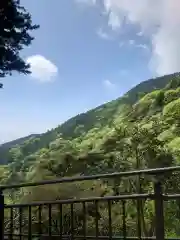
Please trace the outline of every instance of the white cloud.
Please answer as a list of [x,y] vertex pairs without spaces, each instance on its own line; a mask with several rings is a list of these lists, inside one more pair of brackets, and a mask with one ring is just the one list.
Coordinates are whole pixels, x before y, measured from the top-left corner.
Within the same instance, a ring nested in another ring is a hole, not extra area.
[[133,46],[137,48],[142,48],[140,49],[148,50],[148,46],[145,44],[137,44],[135,40],[130,40],[128,41],[129,45]]
[[95,5],[96,4],[96,0],[74,0],[78,3],[82,3],[80,4],[84,3],[82,4]]
[[40,55],[34,55],[27,58],[27,63],[31,64],[30,65],[31,75],[31,77],[40,81],[41,82],[47,82],[51,81],[56,77],[58,73],[58,69],[56,65],[54,65],[51,61]]
[[112,29],[115,30],[119,29],[121,25],[121,20],[118,15],[114,12],[111,11],[109,14],[109,16],[108,25],[111,26]]
[[116,87],[116,85],[109,80],[107,79],[103,81],[103,86],[104,84],[105,88],[112,90],[114,90]]
[[[149,50],[149,47],[145,44],[139,43],[141,44],[137,44],[135,40],[131,39],[133,40],[129,40],[128,39],[127,44],[134,47],[143,49],[144,50]],[[120,42],[119,45],[120,48],[124,46],[126,44],[124,42]]]
[[129,44],[132,45],[136,44],[135,43],[135,40],[129,40]]
[[136,34],[136,35],[140,37],[143,36],[143,32],[141,31]]
[[120,18],[126,18],[126,21],[134,25],[139,25],[141,31],[146,33],[150,38],[152,45],[152,56],[150,62],[157,74],[165,74],[173,72],[180,70],[180,31],[177,30],[180,28],[180,1],[178,0],[121,0],[107,0],[104,4],[106,10],[106,2],[109,2],[109,12],[115,12],[119,14]]
[[112,36],[103,31],[102,28],[99,28],[97,31],[97,35],[101,38],[105,40],[112,40]]
[[108,17],[108,25],[112,27],[113,30],[121,29],[123,25],[122,23],[124,22],[140,28],[140,32],[137,33],[137,35],[141,36],[145,34],[147,38],[148,36],[152,46],[152,54],[150,62],[151,68],[153,65],[153,70],[158,74],[166,74],[171,73],[176,71],[180,71],[180,29],[180,0],[122,0],[102,0],[104,7],[103,11],[105,10]]
[[136,47],[141,48],[145,50],[149,50],[148,46],[145,44],[137,44]]

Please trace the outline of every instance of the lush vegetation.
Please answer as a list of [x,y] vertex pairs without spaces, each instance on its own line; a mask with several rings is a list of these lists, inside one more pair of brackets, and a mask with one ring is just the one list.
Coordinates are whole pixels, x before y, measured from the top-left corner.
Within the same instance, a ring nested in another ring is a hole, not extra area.
[[[68,176],[87,175],[144,168],[153,168],[178,165],[180,161],[180,99],[180,79],[179,74],[175,74],[156,79],[150,80],[141,84],[130,91],[122,98],[116,100],[101,106],[86,113],[78,115],[52,130],[40,135],[28,137],[25,141],[21,141],[17,144],[6,148],[6,161],[8,164],[1,166],[1,183],[5,184],[58,178]],[[119,194],[137,192],[137,178],[133,177],[128,179],[122,179],[116,178],[104,181],[100,180],[49,186],[26,188],[22,190],[9,192],[5,192],[6,202],[30,202],[34,201],[76,198],[94,196],[118,195]],[[179,235],[179,226],[180,206],[179,201],[165,202],[165,212],[166,236],[175,237]],[[154,235],[154,207],[152,201],[142,201],[140,206],[141,212],[142,233],[145,237]],[[126,215],[128,235],[135,236],[137,227],[136,223],[137,219],[136,203],[133,200],[126,203],[128,211]],[[113,233],[122,235],[122,210],[119,203],[112,203],[112,209]],[[168,192],[174,191],[179,192],[180,188],[179,183],[179,176],[177,175],[163,175],[161,179],[164,184],[164,190]],[[107,235],[108,225],[108,217],[107,204],[99,203],[99,217],[100,235]],[[82,219],[83,213],[81,204],[74,204],[74,215],[75,221],[74,226],[78,234],[82,233]],[[87,206],[88,235],[95,234],[94,213],[93,203],[88,203]],[[70,219],[70,205],[63,208],[64,233],[68,231]],[[152,183],[156,177],[140,179],[143,191],[148,192],[152,192]],[[43,213],[43,226],[45,230],[48,224],[47,210],[45,209]],[[59,219],[58,210],[53,207],[52,212],[54,222],[58,223]],[[36,232],[37,209],[34,209],[34,222],[32,227],[34,232]],[[24,222],[27,222],[26,209],[23,215]],[[53,228],[53,232],[56,232],[56,223]],[[24,224],[24,232],[27,228],[27,224]],[[16,218],[19,213],[15,211]],[[6,227],[10,224],[7,220]],[[3,145],[1,151],[5,149]],[[15,220],[15,226],[18,220]]]

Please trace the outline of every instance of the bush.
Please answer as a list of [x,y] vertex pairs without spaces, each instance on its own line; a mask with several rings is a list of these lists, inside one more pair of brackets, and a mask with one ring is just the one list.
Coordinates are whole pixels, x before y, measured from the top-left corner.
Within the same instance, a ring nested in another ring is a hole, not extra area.
[[175,100],[166,105],[163,110],[163,115],[166,121],[170,122],[171,123],[178,121],[180,118],[180,99],[176,99],[178,100]]
[[155,106],[162,106],[164,103],[164,91],[159,91],[159,92],[156,96],[155,100],[154,104],[155,102]]
[[179,98],[180,96],[180,88],[175,89],[177,90],[172,90],[172,89],[165,92],[165,100],[164,98],[165,104],[167,104]]
[[150,100],[143,100],[145,101],[141,101],[135,105],[134,105],[132,113],[130,116],[134,118],[145,117],[146,114],[147,116],[147,111],[148,113],[150,107],[152,103],[152,101]]

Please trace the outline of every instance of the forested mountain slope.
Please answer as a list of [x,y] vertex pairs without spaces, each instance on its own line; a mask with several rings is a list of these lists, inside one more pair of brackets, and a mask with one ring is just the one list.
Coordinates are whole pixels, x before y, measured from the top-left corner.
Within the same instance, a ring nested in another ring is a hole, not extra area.
[[179,72],[174,74],[168,75],[148,80],[141,83],[136,86],[129,91],[122,97],[100,106],[85,113],[80,114],[68,120],[62,124],[57,127],[42,134],[32,135],[9,142],[4,144],[0,146],[0,163],[4,164],[11,161],[11,155],[9,154],[9,150],[16,145],[19,145],[21,148],[21,157],[25,157],[30,154],[34,153],[42,148],[48,148],[51,141],[53,141],[60,136],[66,139],[73,139],[83,135],[93,128],[100,128],[107,125],[111,125],[116,117],[116,116],[125,114],[138,99],[144,95],[156,89],[160,89],[165,87],[168,82],[173,78],[179,76]]
[[0,145],[0,164],[6,164],[8,161],[9,155],[9,151],[11,148],[17,146],[15,145],[20,145],[24,143],[25,141],[39,136],[39,134],[31,134],[31,135],[24,137],[8,142],[4,143],[5,144]]
[[[120,148],[120,143],[125,144],[123,139],[129,140],[133,131],[140,132],[155,130],[159,130],[155,134],[158,139],[163,140],[163,145],[170,147],[176,155],[178,151],[177,144],[180,142],[178,126],[178,116],[179,92],[180,80],[179,73],[167,76],[147,81],[131,90],[123,97],[98,107],[83,114],[81,114],[71,119],[54,129],[36,137],[30,137],[13,147],[6,153],[8,158],[8,168],[10,172],[6,180],[8,183],[12,181],[24,181],[29,179],[29,170],[34,168],[35,173],[42,164],[46,170],[49,164],[62,170],[54,175],[60,176],[71,175],[79,173],[88,174],[100,172],[114,171],[118,169],[113,167],[112,160],[116,161],[121,152],[126,150]],[[146,90],[151,89],[155,89],[147,94],[137,91],[144,89],[146,84],[148,86]],[[158,90],[159,86],[163,86],[163,78],[164,80],[164,87]],[[47,177],[47,174],[43,174],[42,178]],[[130,104],[133,98],[134,103]],[[154,83],[150,87],[150,82]],[[66,166],[66,162],[71,165]],[[73,166],[76,167],[74,171]]]
[[[106,173],[120,171],[127,171],[132,169],[165,167],[180,164],[180,76],[177,74],[154,80],[151,89],[148,82],[143,84],[143,88],[139,86],[135,89],[136,95],[132,90],[124,97],[103,105],[84,114],[79,115],[69,120],[60,126],[46,133],[34,138],[28,139],[23,143],[12,148],[9,152],[9,156],[10,163],[6,166],[1,166],[1,184],[7,184],[59,178],[66,176],[88,175],[100,173]],[[20,191],[5,193],[6,202],[18,202],[23,203],[35,201],[77,198],[95,196],[117,195],[125,193],[133,193],[137,192],[137,181],[134,177],[128,180],[124,179],[114,178],[114,179],[103,181],[102,180],[63,184],[61,185],[26,188]],[[165,202],[165,229],[167,237],[177,238],[179,236],[180,212],[179,201],[170,202]],[[145,200],[141,206],[142,234],[144,236],[149,237],[154,235],[154,208],[153,201],[149,201]],[[126,214],[127,226],[127,236],[137,236],[137,211],[135,202],[131,201],[126,202],[127,210]],[[112,220],[113,232],[117,235],[122,235],[123,231],[122,222],[122,212],[118,203],[112,203]],[[179,174],[174,175],[161,175],[165,192],[180,192],[180,183]],[[108,227],[108,217],[107,206],[103,204],[99,206],[99,231],[100,235],[106,235]],[[96,230],[95,223],[95,219],[91,211],[87,211],[86,215],[87,223],[87,235],[95,235]],[[141,186],[144,192],[152,193],[152,182],[157,176],[141,179]],[[64,234],[67,234],[68,223],[71,214],[69,206],[63,208],[63,220]],[[80,219],[84,213],[79,205],[74,204],[74,218]],[[79,220],[74,223],[74,227],[78,234],[82,231],[82,222]],[[47,212],[43,212],[43,226],[47,228],[48,224],[48,216]],[[59,222],[59,213],[53,209],[53,220]],[[24,218],[28,219],[28,212],[24,210]],[[32,225],[33,233],[36,233],[35,223]],[[92,208],[92,203],[87,203],[87,209]],[[33,215],[35,220],[37,211],[34,210]],[[142,89],[145,91],[144,84],[148,86],[146,90],[143,94]],[[28,224],[23,227],[28,230]],[[52,233],[57,234],[54,228]]]

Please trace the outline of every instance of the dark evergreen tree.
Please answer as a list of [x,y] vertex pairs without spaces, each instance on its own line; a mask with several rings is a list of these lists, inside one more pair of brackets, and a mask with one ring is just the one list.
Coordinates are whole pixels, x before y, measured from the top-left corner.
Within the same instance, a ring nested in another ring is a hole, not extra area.
[[[26,46],[30,45],[34,38],[29,34],[33,30],[40,27],[37,25],[33,25],[30,13],[28,13],[24,7],[20,5],[20,0],[1,0],[0,3],[0,77],[4,77],[7,75],[11,75],[14,70],[20,73],[26,74],[30,73],[29,69],[29,65],[24,61],[20,55],[20,51]],[[0,84],[0,87],[2,87],[2,84]]]

